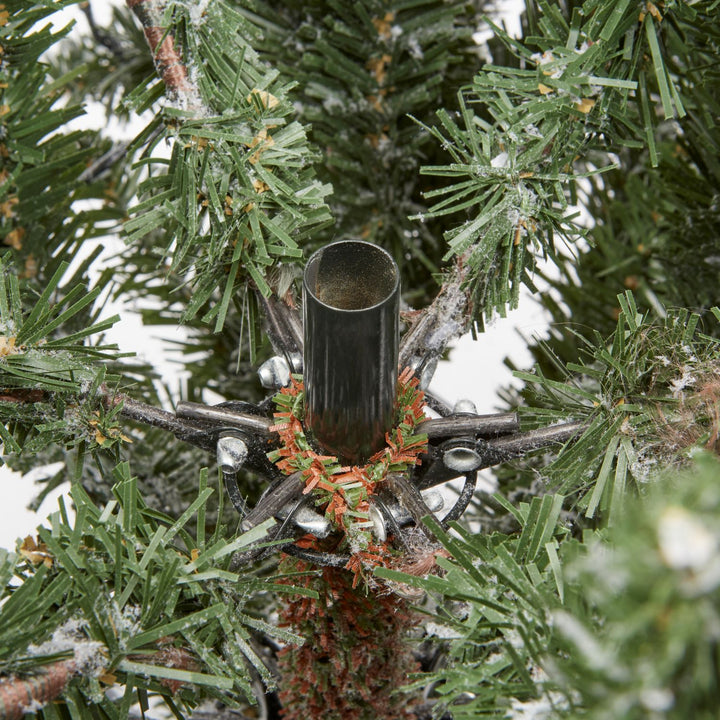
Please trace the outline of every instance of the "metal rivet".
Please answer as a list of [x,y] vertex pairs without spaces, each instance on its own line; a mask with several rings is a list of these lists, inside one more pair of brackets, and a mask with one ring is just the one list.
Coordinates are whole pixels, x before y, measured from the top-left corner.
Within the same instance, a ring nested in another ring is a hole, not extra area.
[[217,457],[217,461],[223,472],[236,472],[240,469],[247,459],[248,455],[248,448],[246,444],[242,439],[231,436],[226,436],[219,439],[216,447]]
[[262,364],[257,371],[261,383],[264,388],[271,389],[277,389],[288,386],[291,380],[291,373],[290,368],[287,362],[283,357],[277,356],[273,356]]
[[386,524],[381,512],[375,506],[371,504],[369,508],[369,518],[373,525],[373,533],[380,542],[384,542],[386,540],[387,536]]
[[444,500],[440,492],[433,490],[430,490],[421,492],[422,497],[425,504],[430,511],[435,512],[441,510],[444,506]]
[[477,414],[476,405],[471,399],[464,398],[457,401],[454,406],[453,413],[468,413]]
[[482,458],[476,451],[470,448],[458,447],[449,449],[445,452],[442,459],[445,466],[451,470],[463,473],[470,472],[479,468],[482,464]]

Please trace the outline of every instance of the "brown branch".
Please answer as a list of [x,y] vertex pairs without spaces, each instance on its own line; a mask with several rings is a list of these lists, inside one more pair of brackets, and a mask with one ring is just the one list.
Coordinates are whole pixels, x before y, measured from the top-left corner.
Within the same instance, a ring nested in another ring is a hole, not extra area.
[[36,674],[26,678],[12,677],[0,680],[0,720],[21,720],[28,711],[35,713],[39,708],[58,697],[66,687],[70,680],[78,671],[74,660],[69,660],[59,661],[42,668]]
[[0,401],[8,402],[12,402],[20,404],[29,403],[43,402],[47,401],[48,394],[44,391],[39,389],[11,388],[0,388]]
[[185,104],[187,110],[198,111],[204,109],[197,86],[189,78],[186,65],[176,45],[174,37],[168,28],[163,25],[166,2],[162,0],[126,0],[127,4],[141,23],[144,35],[151,51],[156,69],[164,83],[170,97]]
[[[166,668],[174,668],[191,672],[197,672],[201,671],[201,666],[191,651],[185,648],[172,646],[173,637],[164,637],[157,640],[157,645],[162,646],[160,650],[151,654],[128,655],[127,659]],[[160,684],[167,688],[175,695],[187,682],[163,678],[159,680]]]
[[[83,672],[74,659],[68,659],[49,664],[41,667],[31,675],[24,677],[13,676],[0,679],[0,720],[21,720],[28,713],[35,713],[48,703],[59,697],[67,687],[71,679]],[[167,646],[150,655],[128,656],[129,659],[137,659],[157,665],[170,668],[177,668],[196,672],[200,667],[193,655],[186,649]],[[178,681],[162,679],[160,683],[176,693],[184,683]]]
[[[196,422],[189,418],[181,418],[170,412],[142,402],[123,394],[115,394],[104,384],[99,388],[98,396],[105,409],[109,410],[121,404],[119,415],[134,421],[169,431],[179,439],[185,440],[208,428],[206,422]],[[0,388],[0,401],[27,404],[52,401],[52,395],[45,391],[37,389],[13,388]],[[241,423],[245,418],[245,427],[265,435],[269,434],[267,428],[272,422],[263,422],[263,418],[225,411],[223,418],[231,425]]]

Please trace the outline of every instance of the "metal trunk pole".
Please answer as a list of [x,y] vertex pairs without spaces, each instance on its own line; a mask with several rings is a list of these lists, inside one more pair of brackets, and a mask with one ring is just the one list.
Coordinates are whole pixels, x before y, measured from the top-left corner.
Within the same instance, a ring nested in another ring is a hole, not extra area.
[[305,269],[303,287],[304,340],[304,371],[306,402],[306,425],[312,440],[328,453],[339,457],[342,462],[355,465],[364,461],[385,445],[385,434],[393,425],[395,407],[399,340],[399,314],[400,284],[398,267],[390,255],[378,246],[362,241],[341,241],[324,247],[311,256]]

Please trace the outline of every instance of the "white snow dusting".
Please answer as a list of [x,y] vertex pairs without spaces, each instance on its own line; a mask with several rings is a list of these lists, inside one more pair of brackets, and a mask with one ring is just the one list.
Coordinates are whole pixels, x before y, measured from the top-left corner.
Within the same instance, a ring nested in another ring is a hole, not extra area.
[[700,519],[681,507],[672,506],[665,509],[658,522],[658,542],[661,556],[665,564],[669,567],[676,570],[689,570],[697,572],[704,569],[714,557],[718,548],[718,538],[706,528]]
[[442,624],[434,622],[430,622],[425,625],[425,630],[427,635],[436,637],[440,639],[454,639],[461,638],[462,634],[452,627]]
[[499,154],[492,158],[491,162],[491,166],[495,168],[507,168],[509,165],[509,157],[507,152],[501,151]]
[[680,377],[673,379],[670,383],[673,397],[677,398],[686,387],[694,385],[697,380],[696,376],[693,374],[694,368],[689,365],[684,365],[681,369],[681,373]]
[[107,660],[106,656],[107,650],[105,645],[98,641],[89,640],[84,631],[88,623],[82,618],[72,617],[54,631],[51,639],[39,645],[29,645],[28,654],[32,656],[43,656],[72,651],[76,670],[80,674],[88,676],[97,676],[103,672]]
[[516,699],[513,702],[511,707],[506,713],[505,718],[508,720],[543,720],[555,717],[558,710],[567,709],[568,703],[566,698],[558,692],[547,692],[539,698],[522,702]]
[[640,702],[646,709],[652,712],[660,713],[668,711],[674,706],[674,695],[669,689],[663,688],[648,688],[641,691],[640,696]]
[[188,12],[189,17],[193,25],[198,25],[204,22],[206,11],[211,0],[195,0],[192,2],[186,3],[186,7]]
[[423,50],[418,40],[415,36],[411,36],[407,42],[408,51],[413,58],[418,61],[423,60],[424,56]]

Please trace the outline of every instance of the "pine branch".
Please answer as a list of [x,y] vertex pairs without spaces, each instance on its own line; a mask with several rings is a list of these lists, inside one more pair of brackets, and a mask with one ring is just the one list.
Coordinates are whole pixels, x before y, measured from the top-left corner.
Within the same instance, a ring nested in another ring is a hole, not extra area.
[[[89,187],[78,181],[97,145],[107,147],[94,131],[67,131],[64,125],[84,114],[83,108],[71,98],[71,89],[77,81],[78,69],[73,68],[53,79],[44,54],[54,50],[69,32],[71,25],[55,32],[46,20],[52,13],[72,3],[62,0],[57,3],[32,6],[15,6],[7,11],[0,26],[0,42],[3,48],[3,61],[0,67],[0,104],[2,108],[0,150],[0,237],[11,253],[20,271],[21,281],[42,289],[57,267],[57,256],[65,253],[80,254],[84,242],[105,233],[108,223],[117,222],[117,216],[102,206],[104,188]],[[95,200],[101,209],[78,208],[78,200]]]
[[[720,45],[716,25],[711,18],[712,4],[702,3],[662,9],[665,18],[660,25],[654,17],[665,62],[687,114],[672,121],[662,121],[662,113],[652,111],[652,102],[660,102],[660,95],[647,88],[651,103],[641,106],[652,128],[645,132],[648,147],[624,147],[617,152],[621,167],[590,179],[577,195],[594,222],[588,234],[592,247],[571,259],[562,259],[559,277],[540,273],[553,290],[542,295],[541,302],[552,316],[549,339],[529,347],[546,380],[565,381],[561,363],[552,357],[573,362],[587,347],[583,336],[609,337],[615,330],[621,307],[617,295],[631,289],[641,312],[664,324],[665,308],[688,307],[701,314],[720,302],[715,258],[720,251],[716,197],[706,189],[717,186],[718,123],[712,118],[720,89],[720,74],[709,58]],[[527,483],[528,474],[521,480],[504,469],[502,481]],[[717,336],[717,324],[711,321],[704,331]],[[514,407],[519,399],[507,397],[508,406]]]
[[[81,2],[79,8],[85,14],[92,36],[88,37],[75,31],[63,39],[61,52],[55,53],[49,71],[56,78],[75,75],[78,67],[83,67],[82,76],[67,86],[66,95],[71,103],[76,102],[82,103],[90,99],[102,104],[108,117],[113,117],[124,123],[132,118],[136,110],[140,115],[146,106],[143,99],[148,92],[156,101],[165,85],[157,79],[153,63],[144,35],[133,14],[129,13],[124,5],[114,4],[109,8],[110,17],[105,27],[100,26],[92,9],[92,2]],[[110,203],[119,188],[111,185],[108,199]],[[126,161],[131,162],[133,156],[128,156]]]
[[[194,704],[203,697],[217,697],[231,703],[252,695],[251,682],[246,663],[254,667],[269,684],[272,679],[246,640],[255,622],[247,605],[252,595],[263,591],[261,584],[248,574],[241,576],[224,569],[234,553],[262,540],[269,523],[232,540],[223,540],[219,526],[211,538],[206,535],[204,507],[213,491],[206,487],[208,472],[201,472],[199,494],[177,521],[147,507],[137,493],[136,483],[125,464],[115,469],[116,499],[100,511],[77,485],[71,490],[77,518],[73,528],[63,505],[51,520],[52,528],[40,527],[37,541],[28,538],[19,548],[19,557],[3,552],[0,564],[0,596],[3,600],[0,629],[0,673],[14,675],[0,686],[0,697],[6,698],[5,712],[16,712],[20,691],[30,691],[36,703],[44,704],[60,694],[68,696],[79,693],[81,707],[91,708],[98,701],[115,714],[123,701],[100,700],[100,682],[119,682],[127,686],[126,699],[136,689],[157,692],[171,702]],[[200,521],[194,538],[184,528],[196,513]],[[8,584],[14,573],[23,582],[20,586]],[[296,640],[293,635],[279,631],[279,638]],[[38,668],[48,676],[43,681],[36,677]],[[75,659],[57,657],[72,651]]]
[[[617,713],[617,693],[623,697],[623,716],[650,717],[661,707],[668,718],[713,718],[717,702],[712,637],[707,634],[714,613],[706,614],[718,598],[716,547],[720,539],[720,507],[716,481],[718,458],[701,453],[683,473],[666,473],[640,497],[627,498],[623,515],[606,531],[586,531],[583,541],[573,540],[562,513],[564,496],[550,495],[510,507],[520,528],[514,534],[475,534],[456,525],[452,535],[431,523],[452,558],[437,558],[446,574],[422,578],[385,569],[375,571],[380,577],[442,595],[446,602],[438,606],[433,623],[427,625],[426,643],[450,645],[447,664],[409,685],[409,691],[433,683],[436,715],[446,708],[454,718],[472,718],[501,711],[513,717],[579,717]],[[674,622],[662,622],[670,614]]]
[[416,679],[407,689],[425,688],[428,683],[436,684],[433,715],[439,716],[444,708],[451,711],[453,718],[472,718],[506,708],[514,699],[524,700],[534,697],[538,691],[535,680],[541,653],[553,653],[546,645],[551,634],[546,612],[558,604],[555,581],[547,560],[546,547],[563,539],[567,531],[558,524],[563,502],[563,497],[547,495],[515,510],[522,529],[519,533],[507,536],[471,533],[455,524],[451,536],[437,522],[426,520],[431,531],[439,538],[451,558],[437,557],[442,574],[420,578],[394,570],[378,569],[375,573],[383,578],[451,598],[471,613],[458,612],[450,605],[439,605],[434,621],[428,627],[426,641],[433,644],[450,643],[446,666]]
[[309,126],[309,138],[324,152],[316,165],[320,179],[333,185],[334,193],[328,200],[336,222],[312,238],[313,247],[338,239],[359,237],[380,244],[393,254],[401,269],[404,294],[413,306],[422,308],[437,291],[435,278],[442,261],[442,223],[430,219],[425,223],[409,220],[409,216],[427,212],[428,203],[421,194],[437,185],[430,178],[418,176],[420,164],[441,162],[439,150],[410,116],[432,125],[437,107],[457,108],[457,91],[470,80],[481,64],[480,50],[472,38],[483,2],[459,0],[415,3],[369,0],[365,2],[261,2],[242,0],[243,15],[262,32],[253,43],[265,59],[284,74],[299,81],[296,109],[300,120]]
[[[556,284],[585,334],[557,328],[545,358],[534,373],[523,373],[522,434],[487,440],[488,456],[504,459],[551,440],[567,442],[555,457],[543,449],[501,467],[501,492],[481,495],[482,533],[429,520],[428,531],[448,548],[433,576],[381,571],[399,588],[415,587],[440,597],[423,644],[442,640],[443,661],[414,684],[455,718],[499,715],[609,716],[622,705],[634,717],[714,717],[718,703],[714,664],[719,541],[717,462],[697,451],[717,452],[720,434],[717,341],[717,323],[670,306],[706,309],[717,295],[718,78],[717,2],[529,4],[523,42],[495,30],[514,59],[478,70],[469,35],[476,28],[476,3],[267,3],[248,11],[248,3],[135,2],[146,40],[125,23],[103,47],[78,43],[50,69],[38,61],[63,35],[44,27],[54,3],[0,12],[0,211],[0,236],[9,248],[0,272],[0,429],[6,450],[24,450],[15,460],[26,468],[50,458],[67,463],[48,483],[73,478],[74,524],[63,504],[37,536],[0,555],[0,673],[0,700],[15,714],[20,692],[42,704],[61,686],[65,710],[48,703],[42,714],[125,720],[130,705],[158,692],[178,718],[206,698],[238,706],[271,674],[251,637],[254,632],[274,634],[286,644],[300,639],[268,622],[275,586],[249,568],[263,551],[263,526],[237,538],[223,528],[222,496],[213,507],[199,454],[166,439],[193,435],[195,423],[155,408],[148,384],[127,392],[127,379],[142,379],[142,370],[117,366],[113,348],[89,343],[105,326],[98,313],[112,270],[92,286],[87,280],[94,254],[70,278],[61,262],[82,252],[84,243],[123,220],[138,177],[147,171],[130,222],[124,291],[156,295],[163,309],[145,311],[146,318],[193,323],[182,350],[208,356],[194,365],[188,400],[199,400],[203,386],[245,399],[258,392],[245,365],[236,377],[237,338],[249,329],[258,346],[257,309],[269,310],[272,341],[291,358],[299,349],[296,319],[284,304],[305,250],[338,234],[362,235],[388,246],[400,260],[412,304],[425,306],[431,276],[444,260],[454,262],[434,303],[415,316],[402,346],[402,364],[425,370],[472,318],[515,303],[520,283],[531,284],[536,255],[559,259],[556,242],[577,237],[569,206],[580,201],[597,222],[586,233],[598,246],[572,264]],[[91,96],[112,97],[113,114],[155,107],[156,116],[122,154],[93,133],[63,131]],[[298,492],[293,478],[277,487],[248,525],[265,520],[274,501]],[[134,479],[126,466],[106,468],[122,449],[136,458]],[[658,480],[660,466],[689,469],[668,481]],[[339,656],[319,650],[330,679]],[[116,681],[126,689],[113,701],[102,683]],[[163,140],[173,147],[169,160],[154,151]],[[153,60],[160,78],[140,81]],[[123,109],[111,87],[124,82]],[[461,507],[475,486],[466,480]],[[338,217],[330,228],[327,201]],[[83,647],[92,662],[78,666]],[[88,448],[96,463],[81,462]]]
[[68,263],[61,263],[43,291],[32,303],[28,302],[28,291],[23,295],[16,275],[0,260],[0,386],[4,391],[0,405],[0,419],[14,427],[11,431],[0,425],[0,433],[8,451],[18,451],[32,439],[45,444],[62,439],[77,442],[84,433],[91,434],[90,425],[93,408],[80,406],[79,398],[93,395],[105,377],[105,369],[100,362],[120,358],[115,346],[94,346],[86,343],[86,339],[111,327],[120,317],[116,316],[99,322],[76,325],[76,317],[88,316],[88,310],[102,292],[102,284],[87,292],[84,283],[69,288],[60,285],[68,271]]
[[525,393],[530,408],[521,408],[521,413],[531,422],[543,425],[572,416],[589,425],[579,440],[566,448],[542,471],[563,494],[577,496],[576,507],[583,510],[587,518],[598,516],[608,521],[617,515],[629,486],[640,486],[655,467],[681,465],[696,446],[716,447],[718,434],[714,379],[720,365],[720,348],[718,341],[697,331],[700,316],[683,311],[667,311],[663,320],[653,320],[649,313],[640,313],[630,292],[617,298],[622,310],[614,333],[606,340],[599,335],[584,341],[586,358],[583,362],[568,364],[563,382],[547,378],[540,372],[515,374],[528,384]]
[[[186,93],[185,78],[192,78],[203,98],[202,113],[166,108],[165,113],[172,121],[173,154],[165,173],[150,176],[139,189],[148,196],[134,208],[134,217],[125,225],[130,241],[136,243],[162,227],[166,245],[172,256],[170,271],[179,273],[194,289],[183,318],[190,321],[202,309],[204,322],[214,321],[215,333],[222,329],[234,298],[251,282],[267,297],[272,291],[267,274],[280,262],[295,263],[302,257],[301,242],[330,219],[324,200],[330,189],[314,180],[312,166],[314,156],[306,141],[304,128],[288,119],[292,110],[287,98],[290,87],[278,80],[277,73],[259,61],[248,41],[254,31],[225,2],[214,2],[198,18],[183,4],[169,4],[163,16],[164,25],[142,2],[133,6],[152,30],[151,40],[164,56],[160,59],[172,93]],[[178,48],[182,48],[182,65],[179,61]]]
[[446,278],[440,291],[431,304],[412,319],[412,323],[402,338],[399,355],[399,368],[409,367],[420,377],[425,370],[428,376],[426,386],[434,371],[437,360],[445,350],[449,343],[463,334],[467,329],[470,302],[467,294],[463,288],[467,279],[467,269],[463,263],[458,262],[453,273]]
[[450,164],[424,167],[422,173],[449,178],[450,184],[425,196],[435,200],[428,216],[439,217],[458,212],[467,213],[467,220],[444,233],[449,246],[445,259],[464,255],[469,269],[469,284],[477,313],[516,307],[522,282],[533,288],[531,277],[537,253],[557,261],[556,238],[570,244],[584,233],[565,212],[575,196],[577,181],[614,168],[615,156],[623,147],[647,148],[656,155],[654,140],[657,127],[649,110],[651,102],[647,87],[647,74],[652,68],[666,117],[682,118],[685,113],[680,87],[667,69],[669,55],[658,38],[665,35],[658,10],[643,15],[639,24],[635,6],[630,3],[575,11],[567,18],[561,10],[542,3],[543,12],[530,30],[535,32],[523,42],[510,38],[500,27],[494,30],[520,62],[520,68],[488,66],[474,78],[472,89],[463,92],[460,122],[443,110],[438,112],[441,128],[428,128],[453,157]]

